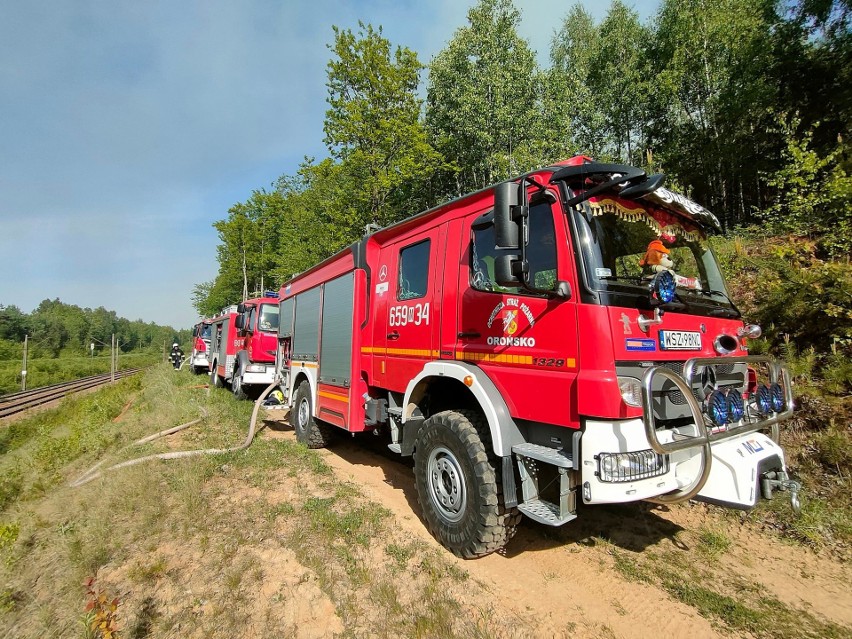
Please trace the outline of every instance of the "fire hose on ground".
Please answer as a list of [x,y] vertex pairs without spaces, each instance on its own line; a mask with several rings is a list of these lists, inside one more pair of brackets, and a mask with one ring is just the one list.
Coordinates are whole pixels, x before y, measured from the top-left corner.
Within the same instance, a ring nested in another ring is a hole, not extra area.
[[[255,439],[257,418],[262,403],[278,384],[278,380],[275,380],[264,390],[255,402],[247,434],[242,444],[234,447],[220,449],[214,448],[153,454],[125,461],[100,470],[105,461],[100,462],[85,472],[80,477],[69,484],[72,487],[78,487],[100,477],[105,473],[159,459],[164,460],[179,459],[203,455],[211,455],[235,452],[247,449]],[[202,417],[198,418],[175,427],[152,434],[135,441],[122,448],[119,452],[150,442],[162,437],[176,433],[202,421],[207,417],[207,410],[202,406]]]

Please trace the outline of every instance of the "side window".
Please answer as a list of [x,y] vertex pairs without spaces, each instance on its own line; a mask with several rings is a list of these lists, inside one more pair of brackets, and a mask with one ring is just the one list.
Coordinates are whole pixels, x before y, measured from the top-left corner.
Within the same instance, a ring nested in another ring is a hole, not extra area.
[[[543,201],[530,206],[530,237],[526,253],[530,271],[530,283],[533,287],[541,289],[552,289],[556,281],[557,256],[553,216],[550,202]],[[500,251],[495,248],[494,227],[492,223],[485,228],[474,231],[471,249],[471,286],[479,290],[515,294],[523,291],[517,287],[500,287],[495,280],[494,263],[499,253],[516,253],[516,251]]]
[[398,282],[398,300],[407,300],[425,297],[428,286],[428,273],[430,246],[430,239],[404,248],[400,251]]
[[254,331],[255,327],[255,320],[257,312],[256,307],[252,307],[248,315],[247,320],[246,329]]

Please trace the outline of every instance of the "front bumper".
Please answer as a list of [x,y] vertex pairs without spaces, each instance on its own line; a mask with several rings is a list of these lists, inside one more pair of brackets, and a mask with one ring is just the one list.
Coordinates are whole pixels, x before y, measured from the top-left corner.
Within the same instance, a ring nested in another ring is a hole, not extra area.
[[243,373],[241,382],[245,385],[270,385],[274,380],[275,368],[274,364],[263,365],[251,364],[247,368]]

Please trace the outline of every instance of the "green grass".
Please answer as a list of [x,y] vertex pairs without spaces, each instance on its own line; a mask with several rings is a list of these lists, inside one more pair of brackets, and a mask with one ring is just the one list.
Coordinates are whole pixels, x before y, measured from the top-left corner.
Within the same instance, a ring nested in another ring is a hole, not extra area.
[[708,528],[702,528],[699,532],[699,550],[710,559],[716,559],[730,548],[731,542],[729,538],[721,531]]
[[[128,636],[161,636],[172,633],[237,637],[253,626],[259,635],[288,636],[295,632],[282,614],[294,593],[284,581],[273,599],[258,603],[258,592],[280,577],[268,564],[289,551],[303,575],[329,599],[348,634],[394,636],[487,636],[482,621],[458,615],[458,600],[468,576],[451,561],[388,526],[389,510],[364,498],[357,486],[337,480],[320,454],[281,438],[261,437],[245,451],[134,466],[109,473],[75,490],[66,484],[100,460],[105,466],[140,455],[171,450],[235,446],[243,441],[253,404],[236,401],[230,393],[196,388],[198,377],[161,366],[86,396],[65,400],[60,407],[17,422],[0,437],[0,501],[0,577],[7,588],[0,590],[0,632],[24,637],[82,636],[86,592],[82,581],[95,576],[101,588],[122,598],[118,611]],[[136,449],[124,447],[139,437],[199,417],[202,406],[210,415],[199,425]],[[131,399],[133,405],[117,424],[111,421]]]
[[[31,389],[99,374],[110,372],[110,356],[100,357],[66,357],[30,359],[27,365],[27,388]],[[22,361],[0,361],[0,394],[16,392],[21,390],[21,373]],[[129,353],[118,356],[118,369],[143,368],[156,364],[162,360],[162,355],[157,353]]]
[[[330,605],[325,617],[337,617],[343,636],[485,637],[524,634],[524,621],[511,613],[490,608],[493,597],[454,558],[398,528],[388,509],[365,498],[358,486],[338,479],[320,453],[264,431],[248,450],[124,468],[74,490],[66,484],[100,460],[106,466],[138,455],[173,450],[233,446],[243,441],[253,404],[236,401],[229,392],[195,388],[200,378],[160,366],[84,397],[66,400],[61,407],[18,422],[0,437],[0,501],[0,633],[23,637],[80,636],[86,596],[83,580],[96,576],[99,586],[121,598],[119,612],[128,636],[241,636],[251,630],[259,636],[291,636],[296,632],[283,613],[296,597],[311,597],[312,605]],[[721,559],[732,544],[721,527],[710,524],[699,531],[680,534],[676,553],[630,552],[603,538],[596,538],[605,569],[611,563],[624,580],[646,584],[695,609],[725,631],[762,637],[842,636],[843,630],[801,610],[789,609],[750,584],[721,573]],[[124,447],[139,437],[199,417],[202,407],[209,415],[203,422],[177,434],[132,450]],[[118,423],[111,421],[131,399],[133,404]],[[547,587],[561,587],[552,575]],[[613,634],[607,626],[595,631]]]

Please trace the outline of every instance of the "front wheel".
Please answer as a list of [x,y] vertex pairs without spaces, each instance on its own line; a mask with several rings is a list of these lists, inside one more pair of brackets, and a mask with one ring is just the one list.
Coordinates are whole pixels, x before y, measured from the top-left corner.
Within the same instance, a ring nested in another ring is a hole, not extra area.
[[313,415],[310,385],[307,380],[303,380],[297,389],[291,409],[290,420],[294,428],[297,441],[313,449],[328,447],[331,437],[331,426],[317,419]]
[[247,399],[247,395],[245,391],[243,386],[241,373],[239,371],[235,371],[232,380],[231,385],[233,394],[237,400],[242,400]]
[[517,509],[505,509],[500,474],[495,470],[496,462],[482,441],[491,442],[487,425],[481,416],[472,412],[445,411],[432,416],[424,422],[417,440],[414,456],[415,481],[420,507],[429,530],[442,544],[459,557],[470,558],[482,556],[503,548],[513,535],[520,517]]
[[221,388],[224,386],[222,378],[218,376],[217,367],[215,362],[210,373],[210,386],[214,388]]

